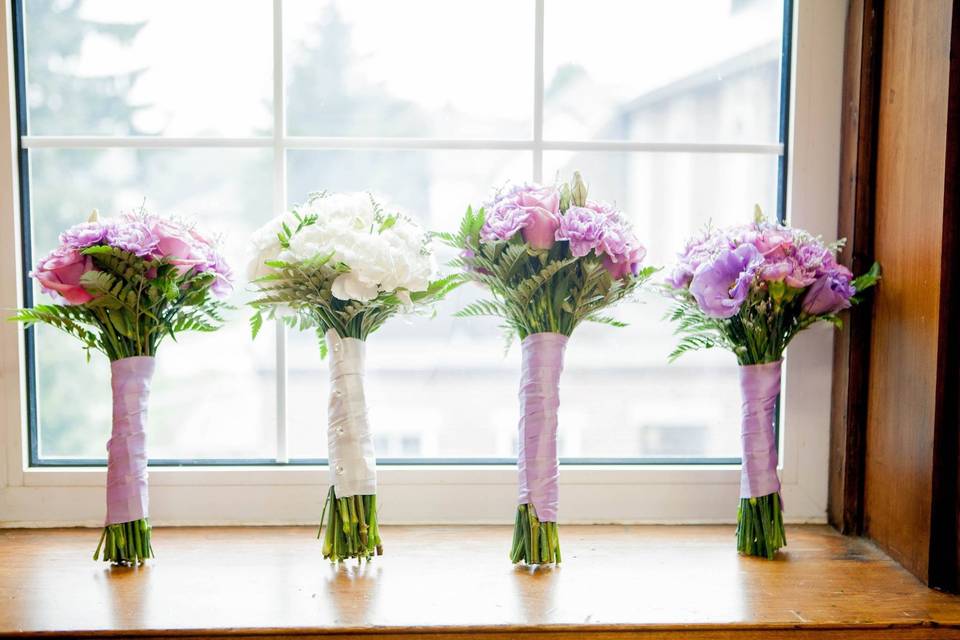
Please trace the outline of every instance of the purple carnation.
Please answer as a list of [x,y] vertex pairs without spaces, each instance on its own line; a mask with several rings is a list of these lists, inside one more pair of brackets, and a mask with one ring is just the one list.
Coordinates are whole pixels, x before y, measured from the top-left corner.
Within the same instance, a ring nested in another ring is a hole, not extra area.
[[104,224],[98,221],[93,221],[76,224],[60,234],[59,239],[60,245],[76,249],[83,249],[95,245],[103,243],[110,229],[110,225]]
[[690,291],[703,311],[709,316],[719,318],[728,318],[737,314],[749,293],[750,287],[763,260],[763,258],[753,244],[744,244],[732,250],[727,249],[720,252],[711,260],[700,265],[693,277],[690,286]]
[[210,288],[211,292],[217,297],[224,298],[228,296],[233,290],[233,272],[229,265],[221,254],[213,252],[208,263],[206,263],[200,271],[208,272],[212,272],[216,277]]
[[485,242],[492,242],[508,240],[521,230],[530,216],[529,212],[516,208],[501,207],[488,209],[481,233],[481,239]]
[[105,236],[105,243],[129,252],[141,257],[150,257],[157,245],[157,239],[148,225],[139,219],[130,217],[123,219],[116,224],[110,226]]
[[574,257],[583,257],[595,249],[599,255],[606,221],[606,216],[592,208],[571,206],[561,218],[560,225],[556,233],[557,240],[569,240],[571,253]]
[[607,216],[603,228],[598,252],[607,255],[613,263],[617,263],[634,261],[638,262],[646,256],[646,250],[639,242],[629,225],[618,212],[612,211]]
[[559,194],[555,188],[534,184],[514,186],[496,196],[493,201],[485,206],[486,213],[485,222],[481,230],[481,239],[486,242],[507,241],[524,228],[524,240],[536,248],[545,249],[550,247],[554,240],[553,235],[558,223],[559,207]]

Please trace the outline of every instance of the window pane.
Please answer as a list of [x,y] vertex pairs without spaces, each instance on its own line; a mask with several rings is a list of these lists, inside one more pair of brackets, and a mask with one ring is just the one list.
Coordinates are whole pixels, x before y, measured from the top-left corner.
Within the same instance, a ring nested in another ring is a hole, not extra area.
[[[670,304],[650,289],[641,296],[641,304],[625,304],[614,314],[631,325],[624,329],[586,325],[578,328],[569,348],[561,391],[563,408],[561,431],[567,430],[575,440],[576,455],[587,457],[739,457],[739,394],[735,358],[724,350],[715,350],[686,355],[671,365],[666,360],[676,341],[671,324],[662,320]],[[648,250],[647,264],[669,267],[688,237],[709,221],[718,226],[750,221],[755,203],[775,216],[778,157],[772,155],[656,153],[548,152],[544,158],[545,175],[567,177],[576,168],[587,178],[593,196],[616,202],[632,221],[639,237]]]
[[[239,307],[247,297],[243,280],[247,237],[254,228],[270,217],[271,172],[269,150],[32,150],[31,154],[32,227],[35,258],[55,247],[57,234],[72,223],[84,220],[94,206],[105,215],[137,208],[145,201],[150,210],[193,217],[208,231],[223,233],[225,254],[236,271],[238,287],[230,302]],[[213,334],[182,334],[178,342],[166,340],[160,349],[151,400],[148,450],[152,458],[273,458],[275,447],[275,343],[269,330],[254,343],[250,340],[244,307],[228,313],[229,326]],[[77,342],[46,327],[37,331],[38,424],[40,457],[102,457],[110,429],[109,364],[96,352],[88,365]],[[47,299],[35,289],[35,301]]]
[[[510,455],[516,419],[514,401],[519,372],[516,348],[508,359],[503,358],[503,340],[496,323],[452,318],[452,314],[479,295],[479,289],[465,286],[438,307],[436,317],[395,318],[370,337],[367,358],[367,397],[379,456],[388,457],[485,457]],[[532,161],[529,152],[503,151],[290,151],[288,157],[291,202],[301,201],[311,190],[374,190],[433,230],[454,230],[467,206],[485,201],[491,186],[513,179],[529,180]],[[288,409],[290,456],[296,458],[326,457],[327,363],[320,359],[315,335],[290,331],[288,345]],[[437,260],[441,266],[453,255],[437,246]]]
[[546,139],[620,139],[654,141],[768,143],[778,141],[779,93],[783,15],[782,0],[732,0],[728,1],[682,0],[664,2],[657,0],[595,0],[587,4],[576,0],[547,0],[545,8],[545,96],[544,131]]
[[[459,138],[530,138],[533,104],[534,7],[532,1],[490,0],[483,2],[450,2],[446,0],[322,0],[285,0],[284,7],[285,57],[287,84],[287,128],[290,135],[446,137]],[[491,37],[503,46],[491,46]]]
[[272,49],[270,24],[272,12],[270,1],[236,2],[229,0],[125,0],[32,0],[24,2],[30,134],[37,135],[102,135],[237,136],[269,133],[271,122]]

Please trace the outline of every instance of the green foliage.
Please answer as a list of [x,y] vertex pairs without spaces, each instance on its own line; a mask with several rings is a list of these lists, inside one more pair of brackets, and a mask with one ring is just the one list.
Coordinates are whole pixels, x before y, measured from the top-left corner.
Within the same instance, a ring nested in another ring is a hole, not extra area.
[[[259,296],[248,303],[255,310],[250,319],[251,332],[254,338],[259,334],[265,319],[279,319],[289,327],[301,330],[313,329],[317,332],[321,347],[321,355],[325,356],[324,334],[331,329],[343,337],[351,337],[364,340],[390,317],[400,312],[428,308],[462,283],[463,278],[455,274],[430,282],[425,290],[382,292],[371,301],[341,300],[333,295],[332,288],[335,278],[349,271],[348,265],[332,262],[332,253],[296,262],[277,260],[265,262],[272,272],[252,282]],[[285,225],[278,238],[282,246],[289,246],[290,239],[303,228],[316,223],[316,216],[303,216],[294,209],[293,214],[298,223],[294,230]],[[377,221],[381,232],[393,226],[397,220],[396,215],[384,215],[378,210]]]
[[677,303],[668,314],[668,319],[678,323],[674,333],[680,337],[678,345],[668,357],[671,362],[687,352],[718,347],[723,347],[733,352],[741,365],[765,363],[780,360],[788,344],[796,334],[821,319],[830,320],[836,316],[810,316],[802,311],[802,289],[787,287],[783,296],[769,295],[768,287],[765,283],[758,287],[754,287],[737,315],[727,318],[714,318],[705,314],[688,290],[668,290]]
[[[579,258],[571,255],[567,243],[557,243],[549,250],[531,250],[522,240],[519,233],[508,241],[481,242],[480,232],[484,224],[485,212],[468,207],[457,232],[436,234],[440,240],[459,251],[461,256],[449,264],[463,270],[463,278],[481,285],[490,290],[494,298],[474,302],[455,314],[462,318],[487,316],[500,318],[509,342],[515,335],[522,339],[537,332],[554,332],[570,335],[581,322],[590,321],[622,328],[625,324],[599,312],[632,296],[657,270],[652,267],[642,269],[637,275],[615,281],[604,267],[600,258],[593,254]],[[563,197],[575,202],[586,197],[584,184],[575,182],[573,187],[566,186]]]
[[881,268],[878,262],[874,262],[869,270],[865,273],[855,278],[852,283],[856,290],[856,294],[853,298],[854,303],[860,302],[862,298],[860,293],[876,285],[880,280],[882,276]]
[[[677,302],[665,318],[676,323],[675,335],[679,336],[679,343],[669,356],[671,362],[688,352],[717,347],[723,347],[733,352],[741,365],[774,362],[781,359],[788,344],[797,334],[818,321],[825,321],[839,327],[843,323],[838,314],[810,315],[803,310],[802,304],[804,289],[791,287],[780,281],[766,282],[758,281],[736,315],[729,318],[715,318],[705,315],[688,289],[677,290],[664,286],[665,293]],[[850,300],[854,304],[861,301],[860,292],[876,284],[880,278],[880,266],[875,262],[869,271],[853,280],[858,294]]]
[[182,331],[216,331],[224,322],[221,312],[227,305],[212,298],[210,287],[215,277],[208,273],[198,273],[191,269],[183,272],[163,259],[145,259],[118,248],[98,245],[85,249],[83,253],[92,257],[96,269],[83,275],[79,283],[95,298],[89,302],[79,305],[46,304],[20,310],[10,319],[28,324],[46,323],[78,339],[89,354],[91,349],[102,351],[111,361],[134,356],[153,356],[163,339],[168,336],[174,339]]

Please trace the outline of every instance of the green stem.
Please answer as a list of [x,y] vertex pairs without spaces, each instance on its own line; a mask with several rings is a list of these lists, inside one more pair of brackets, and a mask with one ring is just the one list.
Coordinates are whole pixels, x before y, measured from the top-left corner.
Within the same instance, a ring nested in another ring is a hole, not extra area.
[[355,496],[337,498],[334,487],[331,487],[327,494],[321,518],[321,525],[317,536],[323,539],[322,550],[323,557],[337,563],[350,558],[369,559],[376,555],[382,555],[383,551],[380,538],[375,495]]
[[94,560],[101,560],[101,551],[103,561],[119,564],[134,565],[141,564],[147,559],[154,557],[151,542],[151,527],[147,518],[134,521],[105,526],[94,554]]
[[737,549],[742,554],[772,559],[777,551],[787,544],[782,515],[780,495],[775,493],[760,497],[741,499],[738,510],[737,543]]
[[510,554],[511,561],[516,564],[521,562],[531,565],[535,565],[561,562],[561,556],[557,522],[542,522],[537,518],[534,506],[530,504],[518,505]]

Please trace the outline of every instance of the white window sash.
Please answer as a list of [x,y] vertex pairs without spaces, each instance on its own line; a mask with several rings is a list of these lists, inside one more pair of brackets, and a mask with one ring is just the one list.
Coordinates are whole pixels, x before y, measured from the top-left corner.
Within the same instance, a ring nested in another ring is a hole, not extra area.
[[[845,3],[798,2],[794,14],[786,213],[792,223],[831,238],[836,234]],[[532,151],[534,178],[541,179],[543,150],[567,150],[783,154],[783,144],[721,144],[543,140],[542,114],[543,56],[543,0],[536,0],[534,127],[530,140],[450,140],[369,138],[287,137],[283,121],[282,41],[280,34],[282,0],[274,0],[275,123],[273,136],[238,138],[126,138],[26,136],[22,141],[24,148],[117,147],[160,148],[203,147],[258,147],[275,149],[273,206],[280,211],[286,206],[284,161],[287,149],[516,149]],[[628,465],[578,466],[564,466],[561,473],[561,522],[731,522],[734,518],[740,471],[737,466]],[[158,524],[316,523],[327,480],[325,466],[218,467],[150,468],[153,520]],[[32,468],[27,465],[23,333],[13,323],[0,323],[0,484],[0,526],[101,524],[105,471],[101,468]],[[825,521],[833,333],[826,327],[817,327],[798,336],[787,360],[782,407],[781,473],[788,522]],[[382,466],[380,474],[382,520],[391,523],[510,523],[516,498],[515,471],[511,465]],[[0,308],[13,309],[22,301],[17,156],[9,3],[0,3],[3,37],[0,60],[0,205],[7,213],[0,221]],[[284,424],[285,377],[278,376],[278,425]],[[278,458],[285,459],[286,433],[278,426]],[[283,365],[285,338],[277,333],[278,364]]]

